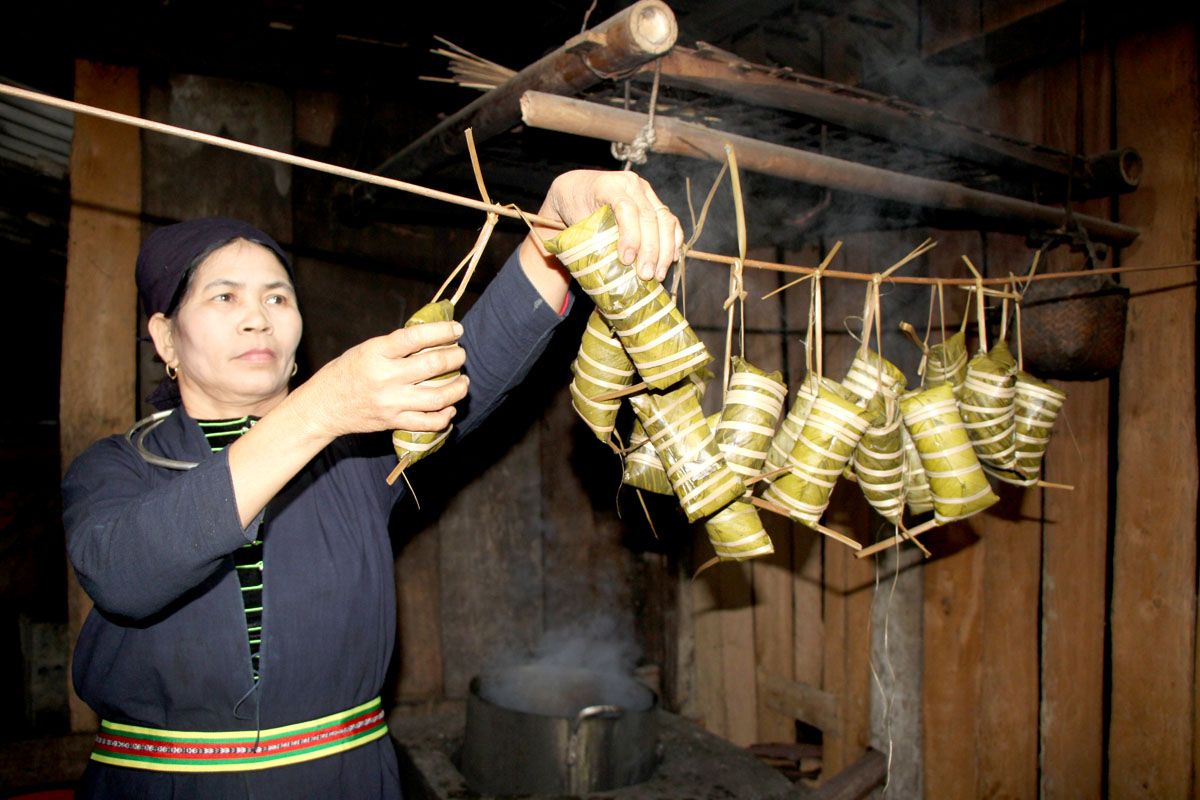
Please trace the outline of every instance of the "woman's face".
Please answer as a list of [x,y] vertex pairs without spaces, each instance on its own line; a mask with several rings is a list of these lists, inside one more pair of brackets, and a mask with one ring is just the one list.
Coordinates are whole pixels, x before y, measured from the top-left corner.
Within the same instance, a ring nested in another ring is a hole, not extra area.
[[239,239],[213,252],[196,267],[187,293],[172,320],[156,315],[149,325],[159,354],[167,364],[178,367],[178,382],[185,409],[196,419],[219,419],[266,413],[286,396],[302,327],[293,286],[284,267],[272,252],[261,245]]

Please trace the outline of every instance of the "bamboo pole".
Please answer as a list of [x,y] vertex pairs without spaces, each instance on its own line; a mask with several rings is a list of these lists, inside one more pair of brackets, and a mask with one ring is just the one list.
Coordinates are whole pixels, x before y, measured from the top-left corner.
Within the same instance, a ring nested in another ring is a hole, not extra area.
[[[566,227],[560,220],[522,211],[514,205],[503,206],[381,176],[238,141],[108,110],[0,83],[0,94],[30,100],[44,105],[228,149],[424,197],[557,229]],[[1093,275],[1117,274],[1200,267],[1200,260],[1173,263],[1037,274],[1022,279],[1025,283],[1038,280],[1052,280]],[[976,286],[975,278],[939,278],[893,275],[886,279],[892,283],[955,286]],[[807,275],[817,272],[816,268],[746,258],[742,261],[744,266],[788,273]],[[689,249],[687,258],[732,266],[738,258]],[[862,281],[873,281],[873,274],[824,269],[821,276]],[[1009,277],[983,278],[982,284],[1003,286],[1012,283]]]
[[[674,46],[678,28],[673,12],[663,0],[640,0],[595,27],[572,38],[554,51],[521,70],[503,84],[485,93],[383,162],[373,172],[380,175],[416,177],[463,154],[463,131],[473,128],[477,141],[482,142],[520,122],[520,98],[525,91],[538,90],[554,94],[574,95],[616,74],[628,72],[666,53]],[[368,187],[355,187],[355,194],[368,202],[373,198],[373,190]]]
[[[719,161],[724,159],[724,143],[729,140],[737,151],[741,165],[746,169],[838,190],[947,211],[972,213],[984,218],[1027,224],[1049,229],[1059,228],[1075,222],[1096,241],[1123,246],[1131,243],[1139,236],[1136,228],[1087,215],[1069,214],[1066,210],[973,189],[946,182],[904,174],[724,132],[661,115],[655,121],[656,139],[652,151]],[[529,126],[612,141],[631,142],[646,123],[647,115],[574,99],[528,91],[521,99],[522,119]]]

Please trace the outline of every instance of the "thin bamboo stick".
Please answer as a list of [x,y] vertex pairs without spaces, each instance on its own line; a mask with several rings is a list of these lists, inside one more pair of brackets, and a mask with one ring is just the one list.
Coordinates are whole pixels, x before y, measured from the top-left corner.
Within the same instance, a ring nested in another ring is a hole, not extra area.
[[[862,549],[862,545],[856,541],[832,529],[818,523],[814,525],[803,523],[807,526],[811,527],[824,535],[833,539],[857,551]],[[763,499],[751,496],[748,500],[756,506],[793,520],[787,509]]]
[[867,547],[861,549],[855,553],[855,558],[864,558],[893,546],[907,538],[911,539],[938,526],[936,519],[932,519],[907,531],[907,535],[897,534]]
[[[228,149],[354,180],[402,191],[435,200],[487,212],[511,219],[522,219],[554,229],[561,229],[566,226],[559,220],[524,212],[514,206],[503,206],[327,163],[229,139],[74,102],[0,83],[0,94],[21,98],[45,105]],[[1037,280],[1052,280],[1093,275],[1115,274],[1172,269],[1194,268],[1200,265],[1200,260],[1174,263],[1036,274],[1025,279],[1025,283]],[[890,276],[889,282],[923,285],[974,286],[977,282],[971,278],[933,278],[918,276]],[[808,276],[816,272],[816,268],[746,258],[743,266]],[[688,258],[730,266],[737,261],[737,257],[692,250],[688,252]],[[826,269],[822,273],[823,277],[864,281],[872,280],[872,274]],[[982,284],[1001,286],[1010,282],[1007,277],[983,278]]]

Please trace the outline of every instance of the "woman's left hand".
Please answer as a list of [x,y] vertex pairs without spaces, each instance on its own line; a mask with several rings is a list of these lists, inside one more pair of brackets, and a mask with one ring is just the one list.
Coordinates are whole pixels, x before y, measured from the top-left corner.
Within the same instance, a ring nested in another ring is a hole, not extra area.
[[[640,278],[663,280],[670,265],[679,258],[679,252],[684,240],[683,231],[678,219],[658,197],[649,183],[633,172],[578,170],[562,174],[553,182],[539,214],[559,219],[566,225],[574,224],[605,204],[613,208],[619,229],[618,256],[623,264],[634,264]],[[558,232],[547,229],[548,238]]]
[[[617,171],[577,170],[562,174],[554,180],[538,214],[560,220],[566,225],[574,224],[606,204],[612,207],[618,223],[618,256],[622,263],[635,265],[638,276],[646,280],[664,280],[671,264],[678,259],[684,239],[683,230],[677,218],[658,197],[649,183],[633,172]],[[546,253],[534,236],[546,241],[559,233],[558,229],[536,225],[521,247],[521,262],[527,274],[551,306],[558,307],[565,297],[569,275],[553,256]]]

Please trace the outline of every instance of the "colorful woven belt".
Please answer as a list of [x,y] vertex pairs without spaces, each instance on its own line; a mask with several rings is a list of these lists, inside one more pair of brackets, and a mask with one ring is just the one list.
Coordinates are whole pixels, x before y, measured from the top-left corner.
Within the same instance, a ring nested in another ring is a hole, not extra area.
[[101,721],[90,759],[108,764],[159,771],[194,772],[258,770],[320,758],[349,750],[386,735],[387,729],[379,697],[352,709],[311,721],[258,731],[214,732],[180,732]]

